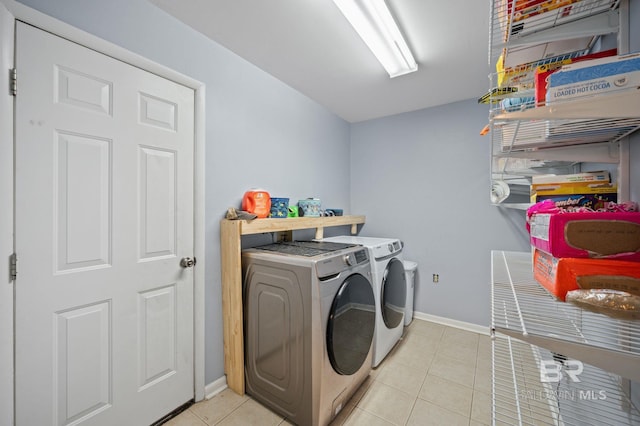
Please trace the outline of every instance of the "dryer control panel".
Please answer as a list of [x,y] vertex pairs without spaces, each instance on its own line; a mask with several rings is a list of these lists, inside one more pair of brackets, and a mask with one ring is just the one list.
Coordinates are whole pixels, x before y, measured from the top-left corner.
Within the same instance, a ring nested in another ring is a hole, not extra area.
[[374,260],[383,260],[395,256],[402,251],[403,245],[402,240],[389,240],[385,242],[376,245],[371,248],[374,256]]

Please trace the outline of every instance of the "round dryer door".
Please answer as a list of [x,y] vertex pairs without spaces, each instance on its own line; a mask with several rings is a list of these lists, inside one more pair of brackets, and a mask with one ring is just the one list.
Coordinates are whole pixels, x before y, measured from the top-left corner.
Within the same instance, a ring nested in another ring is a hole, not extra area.
[[391,329],[395,328],[401,323],[403,323],[406,300],[406,277],[403,262],[396,258],[392,258],[387,265],[384,274],[381,287],[381,299],[382,317],[387,328]]
[[340,287],[332,304],[327,326],[327,348],[330,361],[335,371],[343,375],[350,375],[356,373],[362,366],[369,354],[374,334],[375,322],[375,303],[373,290],[370,281],[360,274],[353,274],[346,279]]

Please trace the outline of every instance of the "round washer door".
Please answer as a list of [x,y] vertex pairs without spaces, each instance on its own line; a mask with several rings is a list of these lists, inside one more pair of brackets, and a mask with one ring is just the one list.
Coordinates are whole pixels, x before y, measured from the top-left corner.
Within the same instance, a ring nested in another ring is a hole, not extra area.
[[333,368],[338,374],[349,375],[356,373],[366,360],[370,350],[374,334],[375,324],[375,303],[373,290],[370,281],[360,274],[353,274],[342,283],[333,301],[329,314],[326,339],[328,355]]
[[403,323],[406,300],[406,278],[403,262],[397,258],[392,258],[388,263],[384,273],[381,288],[381,310],[383,319],[386,327],[391,329],[395,328],[401,323]]

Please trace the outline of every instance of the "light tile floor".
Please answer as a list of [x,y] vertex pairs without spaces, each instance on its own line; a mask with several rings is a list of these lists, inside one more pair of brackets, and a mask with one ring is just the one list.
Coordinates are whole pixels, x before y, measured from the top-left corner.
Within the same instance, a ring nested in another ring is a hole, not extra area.
[[[415,319],[406,329],[403,338],[386,358],[372,373],[333,422],[331,426],[438,425],[491,425],[491,342],[488,336],[430,322]],[[261,425],[291,425],[287,420],[264,407],[246,395],[240,396],[227,389],[210,399],[195,404],[175,418],[167,422],[165,426]]]

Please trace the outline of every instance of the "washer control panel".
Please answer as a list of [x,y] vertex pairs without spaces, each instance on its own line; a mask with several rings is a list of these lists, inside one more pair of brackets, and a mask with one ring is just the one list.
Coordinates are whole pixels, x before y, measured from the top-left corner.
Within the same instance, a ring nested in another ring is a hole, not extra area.
[[369,257],[366,249],[362,248],[357,248],[359,249],[352,250],[331,256],[317,261],[316,266],[316,271],[319,278],[326,278],[340,274],[342,271],[369,263]]

